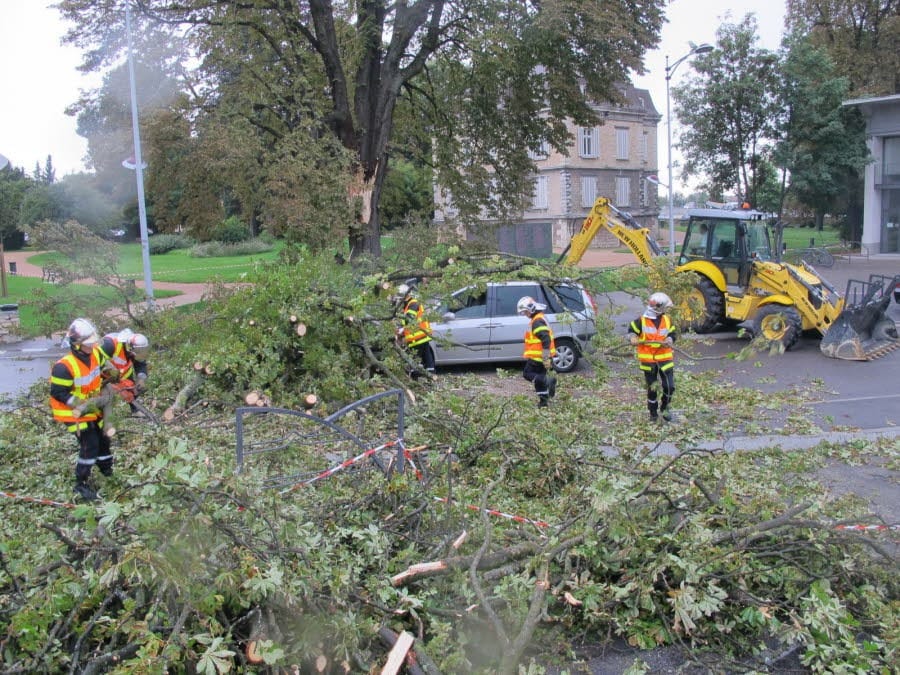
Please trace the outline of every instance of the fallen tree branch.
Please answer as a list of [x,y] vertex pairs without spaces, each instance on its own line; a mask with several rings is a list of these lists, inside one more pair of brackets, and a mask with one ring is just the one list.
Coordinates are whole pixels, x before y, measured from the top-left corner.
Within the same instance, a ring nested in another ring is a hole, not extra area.
[[190,400],[196,395],[205,380],[203,367],[199,369],[195,369],[193,376],[189,381],[178,393],[173,403],[163,414],[163,419],[168,422],[173,420],[178,412],[182,411]]
[[711,543],[716,545],[726,541],[731,541],[736,543],[741,539],[749,538],[750,536],[788,525],[794,516],[810,508],[812,504],[807,502],[793,507],[781,515],[776,518],[765,521],[731,531],[722,533],[712,538]]

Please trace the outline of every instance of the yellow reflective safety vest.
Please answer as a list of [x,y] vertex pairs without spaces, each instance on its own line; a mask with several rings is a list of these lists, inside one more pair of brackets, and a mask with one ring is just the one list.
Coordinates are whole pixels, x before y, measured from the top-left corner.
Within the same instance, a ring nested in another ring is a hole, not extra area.
[[660,319],[658,327],[652,320],[645,316],[641,316],[641,342],[637,347],[637,357],[642,368],[657,364],[674,361],[674,352],[671,346],[664,344],[665,339],[673,332],[670,319],[665,313]]
[[410,298],[403,310],[403,315],[402,319],[404,324],[403,333],[407,346],[411,347],[415,347],[428,342],[432,339],[430,323],[424,315],[424,309],[421,303],[414,298]]
[[120,379],[134,379],[134,369],[133,362],[129,357],[125,348],[125,343],[119,340],[113,335],[105,336],[112,340],[115,347],[112,355],[107,355],[110,361],[120,373]]
[[[74,354],[70,353],[60,359],[57,363],[62,363],[66,365],[71,375],[71,379],[64,379],[51,376],[51,384],[61,385],[70,389],[71,395],[80,400],[85,400],[98,393],[102,385],[101,376],[101,358],[99,349],[94,348],[87,364],[78,359]],[[77,418],[73,412],[73,408],[50,396],[50,405],[55,421],[66,424],[69,431],[75,431],[85,428],[88,422],[96,421],[100,416],[95,412],[88,412]]]
[[556,350],[554,336],[542,312],[537,312],[532,317],[527,331],[524,338],[524,346],[523,357],[527,360],[533,360],[541,362],[543,349],[540,337],[542,333],[548,334],[550,339],[550,352],[551,358],[557,354]]

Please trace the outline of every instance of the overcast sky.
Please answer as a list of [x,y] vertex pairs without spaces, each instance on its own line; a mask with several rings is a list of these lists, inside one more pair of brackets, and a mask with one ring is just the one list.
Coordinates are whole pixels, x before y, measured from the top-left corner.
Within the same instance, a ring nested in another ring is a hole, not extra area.
[[[75,69],[80,60],[78,50],[59,44],[66,27],[48,0],[0,0],[0,41],[5,59],[0,74],[0,154],[5,155],[13,165],[24,168],[30,173],[38,161],[42,165],[50,154],[59,177],[85,169],[82,161],[86,151],[86,142],[75,133],[75,119],[64,114],[64,109],[78,99],[80,90],[97,84],[98,76],[84,76]],[[649,74],[634,79],[636,85],[649,90],[657,110],[665,117],[666,111],[665,84],[665,56],[673,62],[689,51],[688,41],[714,43],[716,28],[724,19],[735,23],[751,11],[757,15],[762,46],[774,50],[780,44],[784,13],[784,2],[780,0],[673,0],[668,8],[668,23],[663,27],[661,48],[647,54],[645,61]],[[666,170],[667,158],[666,121],[664,117],[659,127],[659,178],[667,183]],[[690,68],[689,62],[683,62],[673,74],[672,85],[678,84]]]

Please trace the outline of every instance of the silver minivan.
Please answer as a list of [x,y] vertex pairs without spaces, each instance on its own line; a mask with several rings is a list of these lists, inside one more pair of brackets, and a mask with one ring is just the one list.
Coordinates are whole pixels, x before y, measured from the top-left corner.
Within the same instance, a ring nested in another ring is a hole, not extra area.
[[517,314],[517,301],[524,296],[530,296],[547,307],[544,314],[554,333],[557,355],[554,360],[555,370],[565,373],[574,370],[596,332],[595,320],[597,309],[589,293],[579,284],[550,284],[528,281],[507,281],[467,287],[453,293],[448,301],[436,309],[441,320],[432,324],[434,339],[431,343],[437,365],[495,362],[522,362],[523,339],[530,320]]

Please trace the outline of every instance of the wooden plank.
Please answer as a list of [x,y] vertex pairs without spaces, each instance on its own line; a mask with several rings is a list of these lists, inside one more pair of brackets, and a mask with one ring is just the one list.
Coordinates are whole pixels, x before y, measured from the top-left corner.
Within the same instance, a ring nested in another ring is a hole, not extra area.
[[386,663],[381,672],[381,675],[395,675],[403,665],[405,659],[414,642],[414,636],[407,631],[403,631],[399,635],[397,640],[389,655]]

